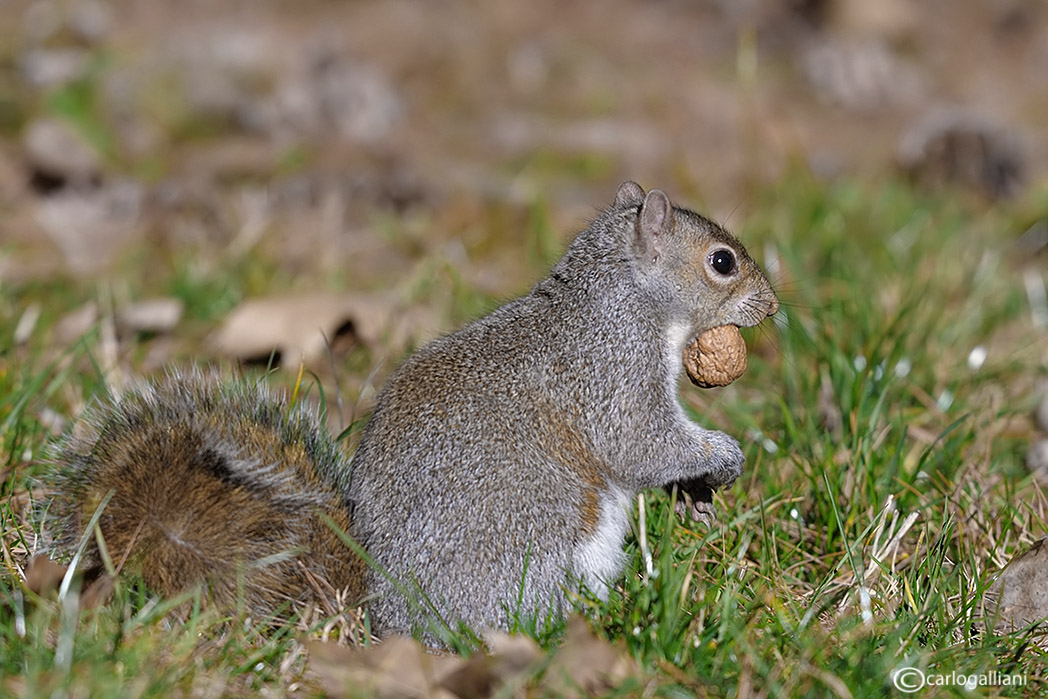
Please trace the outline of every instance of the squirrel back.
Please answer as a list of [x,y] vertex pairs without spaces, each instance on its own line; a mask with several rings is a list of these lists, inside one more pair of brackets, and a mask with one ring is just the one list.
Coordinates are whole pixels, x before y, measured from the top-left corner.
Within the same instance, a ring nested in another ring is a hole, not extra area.
[[[87,525],[108,496],[97,523],[112,563],[142,578],[148,587],[169,596],[205,584],[218,605],[233,609],[240,600],[252,614],[290,613],[295,605],[346,589],[353,603],[362,596],[364,562],[352,555],[320,514],[325,513],[345,532],[350,527],[340,482],[347,474],[340,449],[307,407],[288,408],[264,386],[222,380],[215,372],[175,372],[119,398],[97,399],[78,425],[78,430],[53,450],[56,493],[44,522],[45,549],[74,552]],[[105,571],[96,538],[91,536],[80,567],[88,578]]]
[[[555,614],[580,583],[602,598],[624,566],[623,545],[635,496],[643,488],[678,488],[712,509],[712,491],[733,484],[745,462],[737,441],[727,435],[698,426],[686,416],[676,394],[685,346],[699,334],[721,325],[753,326],[776,311],[778,303],[766,278],[738,241],[714,223],[689,210],[673,207],[665,194],[628,181],[532,292],[419,350],[394,373],[380,394],[357,451],[347,463],[308,411],[283,407],[262,387],[226,384],[212,375],[172,375],[154,387],[94,410],[86,433],[59,450],[57,460],[65,474],[53,506],[62,535],[57,548],[70,552],[106,493],[113,492],[99,523],[113,560],[127,559],[149,585],[167,594],[207,581],[220,602],[231,603],[239,591],[259,613],[315,596],[318,588],[349,589],[349,602],[367,598],[372,629],[378,635],[428,626],[436,615],[451,626],[460,620],[477,628],[509,626],[513,617]],[[335,536],[320,513],[328,515],[367,552],[368,566]],[[102,565],[98,550],[89,550],[88,567]]]

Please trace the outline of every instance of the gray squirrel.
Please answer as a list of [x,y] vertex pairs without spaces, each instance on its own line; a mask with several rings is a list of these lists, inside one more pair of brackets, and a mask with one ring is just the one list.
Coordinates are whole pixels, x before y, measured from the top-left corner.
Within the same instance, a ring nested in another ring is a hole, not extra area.
[[[204,583],[215,603],[231,605],[241,600],[253,614],[268,615],[343,589],[346,603],[366,603],[373,633],[381,635],[425,627],[433,616],[478,628],[507,627],[513,614],[539,616],[563,609],[566,592],[581,583],[602,598],[625,566],[623,546],[635,497],[641,489],[678,487],[698,502],[697,512],[712,512],[712,491],[730,486],[742,472],[744,458],[736,439],[690,422],[677,399],[684,347],[700,333],[721,325],[752,326],[776,312],[779,304],[769,282],[738,241],[716,224],[689,210],[673,207],[666,194],[628,181],[531,292],[417,351],[387,380],[354,455],[348,461],[312,411],[302,406],[289,407],[264,388],[202,372],[175,373],[117,401],[95,403],[77,430],[55,450],[56,474],[44,529],[48,549],[69,556],[94,516],[110,556],[141,576],[147,586],[169,596]],[[86,575],[102,572],[102,556],[92,536],[80,564]],[[348,546],[336,528],[356,542]]]

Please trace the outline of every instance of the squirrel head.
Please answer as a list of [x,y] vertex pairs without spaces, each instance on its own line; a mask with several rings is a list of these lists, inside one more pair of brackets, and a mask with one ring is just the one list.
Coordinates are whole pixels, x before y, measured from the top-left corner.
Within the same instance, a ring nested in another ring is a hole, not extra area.
[[647,193],[633,181],[620,185],[615,201],[616,206],[637,211],[631,243],[635,267],[642,284],[670,308],[671,323],[685,325],[693,336],[720,325],[753,326],[778,311],[778,300],[768,280],[740,242],[717,224],[690,210],[674,207],[664,192],[655,188]]

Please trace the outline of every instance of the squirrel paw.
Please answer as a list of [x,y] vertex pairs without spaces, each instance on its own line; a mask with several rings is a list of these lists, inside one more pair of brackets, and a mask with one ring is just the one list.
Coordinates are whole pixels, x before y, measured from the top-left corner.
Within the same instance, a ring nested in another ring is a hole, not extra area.
[[682,522],[694,521],[703,525],[710,530],[716,520],[716,512],[712,500],[712,489],[703,481],[689,481],[678,483],[676,500],[674,504],[675,512]]
[[738,477],[742,475],[745,459],[744,455],[737,440],[725,433],[714,431],[706,435],[707,451],[705,462],[706,472],[700,479],[705,485],[714,490],[731,486]]
[[739,444],[734,438],[721,432],[711,431],[705,434],[705,452],[699,476],[682,480],[668,486],[666,490],[671,490],[674,484],[677,488],[677,498],[674,504],[676,514],[686,523],[689,519],[699,522],[710,528],[717,519],[712,499],[713,491],[725,487],[730,487],[742,473],[745,460]]

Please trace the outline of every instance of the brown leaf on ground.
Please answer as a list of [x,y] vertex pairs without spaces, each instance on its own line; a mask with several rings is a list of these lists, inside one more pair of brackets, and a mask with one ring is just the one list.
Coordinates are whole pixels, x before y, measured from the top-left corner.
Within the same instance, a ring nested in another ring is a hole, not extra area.
[[81,607],[85,609],[94,609],[105,604],[110,598],[113,592],[115,585],[115,578],[107,574],[102,574],[85,587],[81,594],[80,601]]
[[99,313],[97,304],[93,301],[83,304],[78,308],[62,316],[54,325],[52,331],[53,337],[60,347],[64,348],[79,340],[98,322]]
[[428,328],[418,311],[405,312],[389,295],[367,296],[356,294],[315,293],[292,296],[283,296],[254,299],[244,302],[232,312],[214,339],[215,347],[221,354],[242,360],[265,360],[274,351],[279,353],[282,367],[295,368],[301,363],[313,365],[326,359],[328,344],[348,335],[357,341],[369,346],[382,345],[399,348]]
[[1028,551],[1012,560],[992,584],[984,597],[984,612],[987,618],[987,625],[998,632],[1003,633],[1020,629],[1033,623],[1048,618],[1048,548],[1045,544],[1048,539],[1041,539]]
[[50,180],[62,184],[85,185],[101,178],[102,163],[99,154],[76,130],[58,119],[45,118],[34,121],[27,126],[23,138],[24,157],[35,178]]
[[[42,596],[57,590],[68,570],[67,566],[57,563],[44,554],[38,554],[31,558],[26,568],[26,586],[35,593]],[[94,609],[106,603],[112,594],[115,584],[115,578],[106,574],[102,574],[85,585],[80,596],[80,606],[85,609]]]
[[952,185],[960,185],[979,190],[994,198],[1003,198],[1016,195],[1022,191],[1030,168],[1029,155],[1014,125],[1004,123],[998,124],[971,110],[950,107],[934,109],[906,129],[897,147],[900,166],[917,182],[934,189]]
[[393,637],[369,648],[344,648],[331,643],[311,642],[306,644],[309,657],[308,669],[319,681],[325,692],[333,697],[354,697],[358,696],[440,698],[454,699],[455,695],[440,686],[441,681],[453,672],[466,664],[466,660],[458,656],[434,655],[418,642],[406,637]]
[[67,269],[75,275],[85,277],[102,273],[131,242],[140,242],[147,228],[142,213],[146,190],[142,184],[132,181],[119,181],[86,191],[63,189],[50,196],[33,200],[35,223],[61,252]]
[[310,671],[320,682],[326,692],[334,696],[428,697],[471,698],[518,692],[541,667],[547,657],[534,641],[527,637],[493,633],[486,638],[492,654],[477,653],[468,659],[453,655],[436,654],[418,642],[406,637],[393,637],[369,648],[345,648],[329,643],[312,642],[307,644]]
[[58,588],[67,570],[66,566],[56,563],[47,556],[39,553],[31,558],[25,571],[26,579],[26,585],[30,590],[39,595],[44,595]]
[[602,692],[617,686],[628,678],[639,674],[639,667],[622,645],[612,643],[593,634],[582,617],[575,617],[569,621],[565,641],[552,660],[543,684],[555,696],[586,696]]
[[120,309],[117,314],[117,323],[121,330],[132,333],[138,332],[151,333],[166,333],[174,330],[183,315],[184,303],[178,298],[154,298],[140,301],[129,305]]
[[519,689],[535,672],[545,657],[544,653],[532,639],[522,636],[513,636],[500,632],[487,635],[486,639],[492,655],[476,653],[465,664],[449,673],[440,683],[441,687],[462,698],[492,696],[497,693],[504,694],[507,688]]

